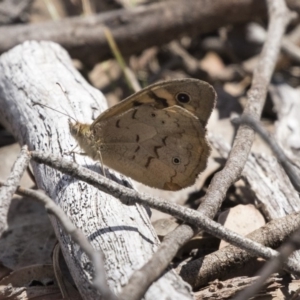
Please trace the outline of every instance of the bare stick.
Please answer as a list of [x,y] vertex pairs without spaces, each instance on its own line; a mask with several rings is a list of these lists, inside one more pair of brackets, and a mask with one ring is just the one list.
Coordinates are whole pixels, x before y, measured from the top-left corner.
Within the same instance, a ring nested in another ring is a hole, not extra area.
[[[225,228],[218,223],[213,221],[200,212],[187,208],[159,199],[139,193],[131,189],[122,186],[92,171],[67,160],[58,158],[57,156],[34,151],[31,154],[33,159],[39,163],[43,163],[59,170],[71,176],[84,181],[114,196],[124,203],[128,204],[137,203],[145,205],[171,215],[184,221],[198,228],[200,228],[236,246],[247,250],[253,254],[267,259],[277,255],[277,251],[264,247],[260,244],[239,235]],[[288,261],[287,268],[290,272],[300,275],[300,267]],[[122,299],[129,299],[126,294],[122,294]]]
[[245,124],[253,128],[262,138],[269,146],[272,150],[276,156],[279,162],[282,166],[289,178],[295,189],[300,193],[300,179],[294,169],[289,159],[285,154],[274,138],[271,138],[268,133],[261,125],[258,121],[255,120],[250,116],[245,115],[241,117],[242,118],[232,120],[236,123],[240,123]]
[[292,253],[296,250],[300,249],[300,228],[298,228],[292,235],[287,242],[280,247],[279,251],[279,255],[270,260],[258,274],[259,278],[250,286],[246,288],[236,297],[235,296],[234,300],[238,300],[249,299],[252,297],[262,289],[265,283],[272,274],[280,270],[284,264],[284,263]]
[[[230,245],[198,259],[196,259],[186,264],[181,264],[177,269],[182,278],[190,284],[196,290],[216,279],[221,279],[227,276],[229,271],[232,274],[238,268],[244,267],[254,256],[247,251],[231,245]],[[285,240],[294,232],[295,232],[300,225],[300,213],[294,213],[272,221],[264,226],[247,235],[247,237],[267,247],[278,248],[282,243]],[[297,264],[295,260],[293,264]]]
[[[298,214],[292,214],[282,218],[286,214],[299,211],[299,196],[294,189],[283,169],[277,164],[275,165],[267,163],[274,161],[266,156],[265,158],[251,154],[243,171],[242,175],[248,184],[250,183],[252,187],[259,185],[254,190],[259,202],[264,209],[265,214],[274,220],[248,236],[250,238],[266,246],[274,248],[278,248],[284,239],[297,229],[299,225],[297,218],[299,218]],[[187,263],[180,268],[184,269],[179,274],[196,289],[217,278],[219,279],[228,274],[234,272],[239,268],[243,268],[252,256],[245,251],[232,246],[229,246],[209,255]],[[226,159],[231,146],[223,141],[221,137],[215,137],[211,134],[209,138],[211,142],[221,155],[222,158]],[[270,180],[272,184],[269,185],[265,177],[271,175]]]
[[[59,221],[64,229],[81,248],[87,255],[93,264],[95,271],[93,282],[94,287],[101,293],[103,299],[114,300],[119,299],[111,291],[108,286],[106,278],[106,273],[104,267],[104,261],[103,254],[101,250],[94,250],[90,243],[86,237],[81,230],[77,228],[70,220],[64,212],[53,200],[43,193],[43,192],[25,188],[18,186],[15,193],[25,196],[27,196],[42,203],[47,211],[49,213],[53,214]],[[6,184],[0,181],[0,185],[4,186]]]
[[[271,220],[279,218],[291,213],[296,212],[300,210],[299,195],[294,188],[282,167],[274,160],[274,156],[268,155],[261,153],[251,153],[243,170],[241,177],[245,182],[250,193],[254,192],[258,202],[258,205],[262,210],[267,219]],[[230,150],[230,145],[225,142],[220,136],[214,136],[211,134],[208,138],[223,159],[227,159],[228,154]]]
[[[300,238],[300,229],[298,229],[285,244],[280,247],[279,252],[279,256],[274,258],[266,264],[264,268],[258,273],[259,279],[254,284],[247,288],[236,297],[235,300],[239,300],[251,298],[253,296],[262,288],[265,282],[271,275],[273,273],[279,270],[292,252],[300,248],[299,240]],[[282,166],[286,172],[292,183],[295,189],[300,193],[300,181],[297,174],[289,161],[289,158],[285,154],[274,138],[273,139],[269,136],[267,131],[261,126],[261,124],[249,116],[243,116],[242,118],[234,119],[235,123],[242,123],[251,126],[265,141],[270,147],[276,156],[279,162]]]
[[128,87],[132,89],[134,93],[135,92],[137,92],[142,89],[135,75],[132,71],[127,65],[117,44],[109,28],[105,27],[104,29],[104,33],[111,50],[113,52],[114,56],[123,72],[125,79],[127,82]]
[[[275,66],[280,49],[281,41],[290,18],[289,13],[283,0],[275,1],[269,0],[268,2],[270,21],[267,36],[258,64],[255,69],[251,88],[248,94],[248,102],[243,114],[250,114],[253,118],[258,119],[261,114],[270,80]],[[252,129],[245,126],[241,126],[238,131],[231,151],[227,162],[223,170],[216,174],[213,178],[203,202],[198,210],[202,212],[212,219],[219,209],[228,189],[239,177],[247,160],[254,138],[254,133]],[[136,300],[150,284],[150,283],[157,279],[159,275],[163,272],[181,247],[200,230],[197,228],[193,228],[184,224],[179,227],[165,238],[161,245],[150,261],[131,277],[129,284],[124,289],[124,293],[131,296],[136,295]]]
[[28,151],[27,146],[23,146],[20,153],[15,162],[12,168],[11,174],[9,176],[4,186],[1,187],[0,192],[0,235],[6,230],[7,224],[7,215],[11,200],[20,182],[21,178],[25,171],[30,161],[30,157]]
[[[69,52],[72,57],[80,59],[91,67],[96,63],[112,57],[104,32],[104,26],[109,27],[116,42],[121,52],[124,56],[137,53],[152,46],[157,46],[165,44],[183,35],[197,36],[202,33],[211,32],[225,25],[251,21],[258,17],[266,17],[266,6],[264,1],[241,0],[237,1],[222,0],[217,1],[189,0],[188,6],[186,0],[175,0],[171,1],[164,1],[134,8],[129,10],[123,9],[91,16],[69,18],[53,22],[48,22],[36,24],[5,26],[0,27],[0,54],[27,40],[49,40],[60,44]],[[289,1],[293,3],[297,0]]]
[[[259,119],[262,111],[271,77],[274,70],[280,48],[282,38],[289,20],[289,13],[283,0],[275,0],[277,1],[267,0],[268,3],[270,19],[267,37],[265,42],[257,65],[254,71],[252,84],[247,97],[247,104],[242,115],[249,115],[256,120]],[[238,130],[235,140],[224,169],[214,176],[204,200],[199,209],[204,212],[209,216],[213,217],[218,210],[222,202],[229,187],[233,183],[239,178],[247,160],[254,138],[254,130],[242,124]]]
[[[95,162],[85,156],[71,155],[69,153],[76,143],[69,133],[68,118],[44,107],[32,104],[38,102],[62,111],[66,111],[76,119],[84,123],[90,123],[105,108],[105,99],[99,91],[90,86],[74,68],[68,55],[59,45],[48,42],[27,42],[14,48],[0,57],[0,96],[1,100],[0,111],[0,119],[21,144],[27,144],[30,149],[54,153],[59,157],[64,156],[71,160],[75,158],[76,162],[89,168],[101,172],[99,162]],[[108,284],[112,291],[120,291],[134,270],[145,263],[157,249],[159,242],[148,216],[149,209],[138,204],[129,206],[123,204],[117,199],[84,182],[77,180],[50,167],[33,162],[32,164],[37,186],[45,191],[56,203],[60,205],[76,227],[80,228],[89,239],[94,249],[102,249],[105,256],[105,267],[107,274]],[[67,233],[61,229],[61,225],[54,216],[50,216],[50,220],[75,283],[83,299],[99,299],[98,292],[90,284],[93,269],[88,267],[90,263],[89,259],[73,241]],[[145,295],[146,300],[170,298],[174,299],[187,300],[192,298],[189,286],[172,269],[162,275],[148,290]],[[130,180],[110,170],[106,170],[107,177],[112,177],[126,186],[130,186]],[[68,95],[67,99],[57,83],[61,85]]]

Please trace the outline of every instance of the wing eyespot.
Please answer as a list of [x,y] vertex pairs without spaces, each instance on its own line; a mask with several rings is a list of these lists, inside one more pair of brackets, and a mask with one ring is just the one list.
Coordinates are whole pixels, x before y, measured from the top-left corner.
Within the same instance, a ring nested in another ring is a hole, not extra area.
[[179,92],[181,93],[176,94],[176,96],[175,96],[177,101],[180,103],[181,103],[185,104],[190,102],[191,101],[191,97],[188,93],[184,92]]
[[172,159],[172,163],[175,165],[179,165],[181,162],[180,158],[178,157],[173,157]]

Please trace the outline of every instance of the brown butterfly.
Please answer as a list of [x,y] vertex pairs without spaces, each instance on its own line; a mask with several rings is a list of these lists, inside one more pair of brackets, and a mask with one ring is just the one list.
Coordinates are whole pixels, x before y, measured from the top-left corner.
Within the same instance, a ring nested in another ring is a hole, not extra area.
[[205,127],[216,102],[216,94],[212,86],[205,82],[195,79],[180,79],[156,83],[136,93],[102,113],[91,125],[78,122],[70,123],[70,130],[72,135],[86,154],[96,160],[101,160],[107,166],[137,181],[153,187],[168,190],[178,190],[193,184],[199,173],[205,169],[210,151],[210,147],[206,137],[206,131]]

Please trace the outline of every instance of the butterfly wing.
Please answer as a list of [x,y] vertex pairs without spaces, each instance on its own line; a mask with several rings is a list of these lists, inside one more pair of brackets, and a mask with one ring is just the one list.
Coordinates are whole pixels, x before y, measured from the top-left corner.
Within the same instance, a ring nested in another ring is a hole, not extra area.
[[174,106],[163,109],[158,109],[151,105],[142,105],[131,109],[122,114],[110,118],[104,121],[94,123],[92,129],[94,136],[98,138],[95,142],[102,156],[103,163],[123,174],[152,187],[171,190],[177,190],[193,184],[198,175],[206,166],[208,156],[210,152],[210,147],[205,136],[205,129],[194,115],[182,107]]
[[216,102],[216,94],[212,86],[206,82],[195,79],[188,78],[184,79],[180,79],[161,82],[151,85],[144,89],[132,95],[116,105],[102,113],[95,121],[96,122],[107,120],[124,112],[130,109],[138,107],[145,104],[149,104],[158,109],[164,109],[176,105],[184,108],[198,117],[203,127],[205,127]]

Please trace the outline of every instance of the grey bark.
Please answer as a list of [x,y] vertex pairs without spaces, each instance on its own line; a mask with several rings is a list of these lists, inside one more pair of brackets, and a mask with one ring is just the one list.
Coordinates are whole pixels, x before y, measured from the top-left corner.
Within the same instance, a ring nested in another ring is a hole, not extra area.
[[[76,144],[69,132],[68,125],[68,117],[41,106],[32,105],[36,102],[46,104],[83,122],[91,122],[106,106],[105,98],[99,91],[90,86],[74,68],[68,55],[61,47],[53,43],[45,42],[27,42],[3,54],[0,59],[0,120],[13,134],[21,145],[27,144],[30,150],[37,150],[59,154],[72,160],[74,156],[68,153]],[[38,187],[44,189],[53,200],[60,205],[76,226],[82,229],[95,248],[101,248],[104,253],[109,286],[116,292],[120,291],[122,286],[126,284],[130,275],[150,258],[158,246],[159,242],[151,225],[146,209],[139,205],[126,206],[116,199],[83,182],[74,179],[44,165],[33,164],[34,173]],[[65,233],[55,218],[50,217],[65,258],[79,290],[84,299],[99,299],[98,295],[90,286],[92,267],[86,257]],[[150,287],[146,294],[144,299],[191,299],[189,286],[180,279],[173,271],[169,271]],[[75,154],[76,162],[94,170],[100,171],[100,165],[87,157]],[[121,183],[131,184],[125,178],[115,173],[111,173],[113,178]],[[58,82],[66,92],[67,97],[57,84]]]

